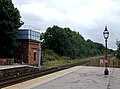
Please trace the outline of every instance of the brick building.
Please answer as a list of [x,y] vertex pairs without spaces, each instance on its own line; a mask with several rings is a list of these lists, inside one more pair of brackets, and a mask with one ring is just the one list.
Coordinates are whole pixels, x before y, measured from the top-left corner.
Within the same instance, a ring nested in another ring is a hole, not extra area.
[[15,60],[17,60],[19,62],[30,64],[38,64],[38,55],[39,51],[38,51],[40,40],[40,32],[35,31],[30,29],[19,29],[17,34],[18,48],[16,48],[15,55]]

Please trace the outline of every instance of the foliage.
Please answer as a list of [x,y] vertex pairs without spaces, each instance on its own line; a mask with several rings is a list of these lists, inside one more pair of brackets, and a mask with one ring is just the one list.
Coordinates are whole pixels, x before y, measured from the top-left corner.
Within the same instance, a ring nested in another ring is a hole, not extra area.
[[[62,56],[58,56],[56,53],[55,54],[53,50],[46,49],[45,54],[46,54],[43,61],[43,66],[46,67],[57,66],[61,66],[71,64],[80,62],[88,60],[91,60],[90,64],[91,66],[91,62],[95,61],[97,61],[97,63],[95,64],[92,65],[99,65],[98,62],[98,59],[104,56],[100,56],[92,57],[84,58],[78,59],[80,58],[73,59],[69,57]],[[94,62],[94,63],[95,63],[96,62]]]
[[11,0],[0,0],[0,57],[3,58],[9,57],[13,57],[13,51],[16,45],[16,34],[17,30],[23,23],[20,19],[21,17],[19,12],[17,8],[15,8]]
[[48,27],[45,33],[43,34],[42,32],[42,36],[44,36],[46,47],[48,49],[54,50],[53,51],[61,56],[71,57],[74,58],[78,57],[80,58],[93,56],[100,55],[104,54],[105,50],[105,46],[104,48],[103,44],[98,43],[94,42],[89,39],[86,41],[83,36],[80,35],[79,32],[76,32],[69,29],[71,28],[63,28],[56,26],[52,26],[54,27]]
[[120,59],[120,41],[116,41],[117,48],[116,55],[117,58]]
[[[46,49],[45,52],[45,56],[44,61],[59,60],[61,58],[52,50]],[[43,53],[43,55],[44,55],[44,54]]]

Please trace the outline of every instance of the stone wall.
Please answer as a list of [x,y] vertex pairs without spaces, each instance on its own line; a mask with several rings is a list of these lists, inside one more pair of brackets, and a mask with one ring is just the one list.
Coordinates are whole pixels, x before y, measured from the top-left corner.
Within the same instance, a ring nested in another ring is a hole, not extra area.
[[14,58],[5,58],[7,59],[0,58],[0,65],[13,65],[14,63]]

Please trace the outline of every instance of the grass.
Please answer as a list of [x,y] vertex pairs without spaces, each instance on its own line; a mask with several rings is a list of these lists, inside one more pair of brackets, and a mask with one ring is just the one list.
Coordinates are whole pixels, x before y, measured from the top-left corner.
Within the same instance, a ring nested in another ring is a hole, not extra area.
[[[89,58],[82,58],[82,59],[70,59],[70,58],[62,58],[58,60],[48,60],[43,62],[43,65],[44,67],[52,67],[52,66],[62,66],[62,65],[67,65],[67,64],[78,63],[78,62],[84,61],[84,60],[92,60],[92,59],[95,59],[99,57],[89,57]],[[99,56],[100,57],[100,56]]]
[[[47,49],[45,52],[45,56],[43,58],[43,66],[45,67],[60,66],[69,64],[76,63],[86,60],[91,60],[90,65],[95,66],[104,66],[104,64],[100,65],[102,64],[99,64],[99,61],[101,57],[102,57],[104,56],[99,56],[84,58],[72,59],[69,57],[61,57],[58,55],[52,50]],[[116,64],[116,60],[115,57],[110,59],[110,64],[109,65],[111,68],[113,64],[113,60],[115,60],[114,63],[115,61],[115,66]]]

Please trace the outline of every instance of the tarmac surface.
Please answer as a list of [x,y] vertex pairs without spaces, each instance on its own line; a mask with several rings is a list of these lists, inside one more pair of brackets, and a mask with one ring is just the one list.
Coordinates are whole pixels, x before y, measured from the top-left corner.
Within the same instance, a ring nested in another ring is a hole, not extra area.
[[98,67],[82,66],[75,66],[77,67],[73,67],[65,70],[60,71],[50,74],[37,78],[24,82],[13,85],[8,87],[2,88],[3,89],[120,89],[120,69],[118,68],[108,68],[109,72],[109,75],[104,75],[104,67]]

